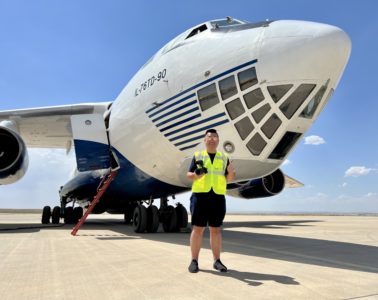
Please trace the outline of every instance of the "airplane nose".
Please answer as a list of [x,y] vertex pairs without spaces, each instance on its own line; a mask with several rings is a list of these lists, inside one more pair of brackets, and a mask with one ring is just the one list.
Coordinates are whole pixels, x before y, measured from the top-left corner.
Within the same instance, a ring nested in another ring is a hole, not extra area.
[[348,36],[344,31],[337,27],[320,23],[296,21],[276,21],[271,23],[269,27],[265,31],[260,50],[260,56],[259,60],[261,68],[260,73],[262,79],[268,81],[297,80],[326,79],[330,78],[336,86],[349,58],[351,50],[351,42]]

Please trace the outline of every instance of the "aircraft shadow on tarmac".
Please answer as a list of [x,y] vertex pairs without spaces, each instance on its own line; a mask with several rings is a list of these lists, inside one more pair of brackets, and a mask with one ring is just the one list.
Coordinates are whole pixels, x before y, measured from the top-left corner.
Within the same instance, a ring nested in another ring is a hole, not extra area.
[[[233,231],[232,228],[240,227],[253,228],[289,228],[293,226],[316,226],[316,222],[324,222],[319,220],[291,220],[289,221],[225,222],[223,234],[223,251],[227,252],[271,259],[275,259],[299,263],[328,267],[360,271],[374,273],[378,273],[378,247],[351,243],[334,241],[323,239],[316,239],[290,236],[239,231]],[[161,227],[158,233],[152,234],[138,234],[134,233],[131,226],[116,226],[112,230],[125,235],[139,237],[145,239],[177,244],[184,245],[189,245],[189,234],[185,233],[175,233],[167,234],[162,232]],[[209,234],[207,229],[204,235],[203,248],[210,249],[209,244]],[[121,239],[124,237],[97,237],[102,240]]]
[[[239,254],[306,264],[374,273],[378,273],[378,247],[330,240],[322,239],[317,239],[271,234],[237,231],[231,230],[237,227],[256,228],[289,228],[293,226],[316,226],[317,220],[291,220],[287,221],[225,222],[223,234],[223,251]],[[134,232],[132,226],[124,225],[122,221],[111,219],[91,219],[86,221],[76,238],[83,236],[93,236],[100,240],[129,240],[142,238],[149,240],[189,246],[189,233],[163,233],[161,226],[158,232],[153,234],[138,234]],[[67,230],[68,235],[73,225],[49,225],[27,224],[1,224],[0,233],[33,232],[43,230]],[[207,229],[204,235],[203,248],[209,249],[209,234]],[[95,230],[109,230],[113,232],[109,234],[96,234]],[[251,278],[260,274],[251,273]]]

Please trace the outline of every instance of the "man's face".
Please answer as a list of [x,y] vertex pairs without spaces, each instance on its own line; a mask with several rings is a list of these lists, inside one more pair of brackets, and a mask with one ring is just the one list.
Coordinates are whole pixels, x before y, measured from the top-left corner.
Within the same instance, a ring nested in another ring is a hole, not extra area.
[[209,133],[211,132],[207,133],[204,140],[206,147],[213,149],[216,149],[219,143],[219,138],[217,134],[218,133]]

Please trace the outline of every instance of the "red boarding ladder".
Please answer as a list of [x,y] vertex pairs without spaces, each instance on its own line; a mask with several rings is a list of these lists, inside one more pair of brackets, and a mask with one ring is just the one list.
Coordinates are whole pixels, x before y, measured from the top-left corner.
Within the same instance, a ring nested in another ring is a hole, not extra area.
[[97,192],[93,199],[93,200],[87,209],[83,216],[72,230],[71,235],[76,236],[76,234],[96,205],[100,200],[102,196],[105,192],[114,178],[115,178],[118,172],[118,169],[114,169],[116,170],[111,170],[110,173],[106,174],[101,181],[97,189]]

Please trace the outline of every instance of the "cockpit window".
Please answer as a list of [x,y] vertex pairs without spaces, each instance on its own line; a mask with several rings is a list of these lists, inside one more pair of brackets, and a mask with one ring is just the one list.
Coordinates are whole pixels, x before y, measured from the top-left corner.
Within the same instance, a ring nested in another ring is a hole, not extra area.
[[202,111],[204,111],[212,107],[220,102],[218,97],[216,88],[215,83],[198,90],[197,92],[199,101]]
[[239,73],[238,72],[238,76],[240,87],[240,88],[242,91],[258,83],[255,67],[253,67],[251,68],[246,70]]
[[187,39],[188,39],[206,30],[207,30],[207,28],[206,24],[204,24],[196,28],[194,28],[186,38]]
[[215,20],[210,22],[213,28],[218,28],[227,27],[231,26],[244,24],[244,23],[238,20],[234,19],[230,17],[228,17],[225,19]]

